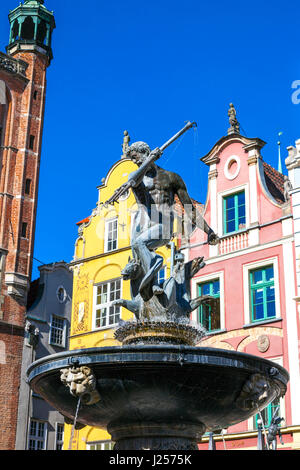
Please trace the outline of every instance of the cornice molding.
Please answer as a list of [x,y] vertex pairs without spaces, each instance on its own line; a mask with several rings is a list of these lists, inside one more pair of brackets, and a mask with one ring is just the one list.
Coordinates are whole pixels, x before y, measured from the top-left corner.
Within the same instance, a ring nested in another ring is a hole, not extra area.
[[239,134],[231,134],[221,138],[205,156],[200,159],[203,163],[209,165],[220,162],[219,155],[222,150],[227,146],[233,143],[238,142],[242,144],[245,151],[247,152],[254,149],[259,149],[263,148],[266,144],[264,141],[258,138],[250,138],[243,136]]

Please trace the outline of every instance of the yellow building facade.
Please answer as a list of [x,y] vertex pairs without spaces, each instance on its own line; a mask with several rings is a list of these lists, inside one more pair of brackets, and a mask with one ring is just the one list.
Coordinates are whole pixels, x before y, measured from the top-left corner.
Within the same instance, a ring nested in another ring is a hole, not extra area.
[[[73,296],[70,339],[70,350],[74,350],[98,347],[116,346],[121,344],[113,337],[120,318],[125,321],[133,318],[133,314],[124,307],[114,307],[110,303],[118,298],[130,299],[130,281],[123,281],[121,272],[128,262],[128,258],[132,255],[130,245],[130,231],[132,218],[137,208],[134,195],[130,192],[122,196],[121,200],[113,206],[105,207],[104,204],[122,184],[126,182],[130,173],[138,168],[129,158],[123,158],[112,166],[101,186],[97,187],[99,192],[97,206],[93,211],[91,215],[77,224],[79,228],[75,247],[74,260],[70,263],[73,270]],[[81,450],[88,450],[109,449],[112,445],[110,435],[105,431],[87,426],[79,430],[74,430],[71,425],[65,425],[64,449]],[[171,263],[171,252],[170,248],[163,247],[157,251],[164,259],[164,266],[159,275],[162,279],[170,276]],[[178,242],[174,241],[175,247]]]

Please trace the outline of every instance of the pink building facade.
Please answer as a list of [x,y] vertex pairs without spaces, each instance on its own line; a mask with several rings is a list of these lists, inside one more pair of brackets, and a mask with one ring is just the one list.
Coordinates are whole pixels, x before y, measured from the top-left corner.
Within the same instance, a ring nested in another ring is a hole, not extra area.
[[[285,367],[290,372],[290,380],[286,396],[269,405],[262,414],[266,430],[275,411],[284,419],[281,424],[282,444],[278,442],[278,449],[300,449],[300,423],[299,314],[297,308],[296,260],[294,242],[294,227],[291,198],[285,190],[286,183],[283,175],[262,160],[261,151],[265,144],[261,139],[244,137],[236,130],[219,140],[206,156],[200,160],[209,166],[207,199],[204,208],[204,218],[221,239],[218,246],[208,246],[203,232],[197,229],[193,232],[188,242],[181,246],[187,259],[204,256],[207,264],[192,281],[192,297],[208,294],[214,298],[214,307],[208,302],[192,313],[192,320],[203,324],[207,330],[207,336],[199,346],[214,347],[251,354],[269,359]],[[214,440],[217,449],[255,449],[257,445],[257,420],[258,416],[223,431],[222,435],[215,435]],[[204,436],[199,449],[208,449],[208,437]]]

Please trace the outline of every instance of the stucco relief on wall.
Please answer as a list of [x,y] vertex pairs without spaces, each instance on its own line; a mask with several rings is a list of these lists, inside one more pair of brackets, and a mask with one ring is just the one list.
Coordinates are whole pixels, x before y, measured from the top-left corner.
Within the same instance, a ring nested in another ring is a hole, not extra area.
[[257,340],[257,347],[259,351],[263,353],[267,351],[269,349],[270,345],[270,340],[268,336],[266,335],[260,335]]
[[245,352],[245,348],[251,343],[256,341],[258,351],[262,352],[267,352],[271,343],[271,336],[276,336],[283,337],[283,333],[281,329],[272,327],[254,327],[246,330],[242,329],[233,331],[219,335],[212,336],[201,341],[200,346],[213,347],[230,350],[235,350],[241,352]]

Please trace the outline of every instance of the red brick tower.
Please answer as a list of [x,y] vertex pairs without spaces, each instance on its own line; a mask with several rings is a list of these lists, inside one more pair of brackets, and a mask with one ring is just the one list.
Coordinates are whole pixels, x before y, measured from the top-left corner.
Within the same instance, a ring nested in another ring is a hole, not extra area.
[[17,419],[18,391],[19,387],[27,293],[31,276],[38,189],[39,172],[44,115],[46,84],[46,71],[52,58],[51,37],[55,24],[53,13],[45,8],[43,0],[26,0],[9,14],[11,28],[7,54],[0,53],[0,289],[0,449],[14,449]]

